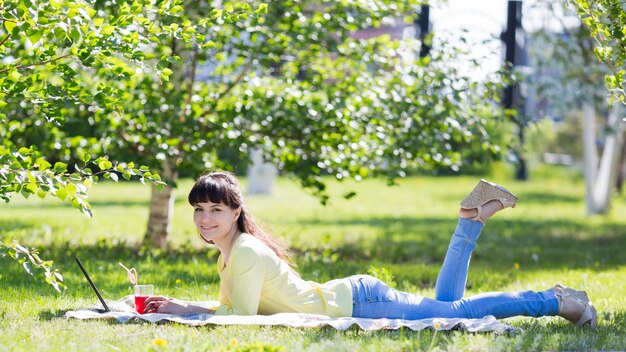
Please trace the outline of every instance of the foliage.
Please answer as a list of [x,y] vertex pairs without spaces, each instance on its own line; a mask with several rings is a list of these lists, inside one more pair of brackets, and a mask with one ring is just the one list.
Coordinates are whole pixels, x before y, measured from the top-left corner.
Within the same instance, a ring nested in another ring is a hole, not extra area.
[[[39,65],[13,61],[8,76],[26,67],[41,75],[40,88],[60,93],[44,103],[22,106],[21,99],[34,97],[28,89],[12,91],[7,102],[9,124],[14,125],[10,139],[24,142],[36,134],[44,137],[37,145],[67,163],[85,153],[108,156],[112,160],[133,160],[156,171],[174,186],[179,174],[192,175],[209,168],[232,169],[219,158],[221,150],[237,150],[244,158],[251,148],[259,148],[284,171],[296,175],[304,186],[311,187],[324,203],[328,198],[323,175],[332,175],[337,179],[357,179],[380,176],[393,180],[415,170],[448,168],[457,171],[463,162],[498,156],[504,148],[491,141],[485,123],[503,116],[496,104],[503,79],[498,73],[485,82],[472,77],[459,64],[461,53],[444,43],[423,60],[417,56],[421,43],[415,39],[393,40],[389,36],[363,37],[360,31],[414,20],[422,4],[420,0],[360,2],[326,1],[317,3],[277,0],[266,3],[256,1],[213,4],[196,1],[138,1],[111,0],[95,1],[92,9],[69,11],[67,20],[39,43],[57,54],[40,57]],[[43,55],[30,45],[26,23],[7,29],[13,58]],[[57,130],[43,130],[37,119],[40,111],[64,123]],[[20,4],[24,8],[45,4],[30,1]],[[54,11],[65,20],[58,8],[44,10]]]
[[28,274],[32,276],[34,275],[34,270],[43,271],[45,282],[54,287],[60,293],[66,286],[62,283],[63,279],[62,275],[57,270],[52,267],[53,262],[44,260],[40,258],[37,250],[25,247],[16,242],[8,243],[4,241],[0,241],[0,257],[4,257],[8,256],[22,265]]
[[528,50],[529,57],[534,70],[524,81],[528,88],[530,114],[535,121],[545,118],[550,118],[556,120],[562,120],[574,110],[581,107],[582,102],[603,106],[606,98],[606,90],[603,84],[603,78],[608,72],[605,66],[597,62],[593,49],[593,40],[587,28],[579,23],[576,11],[570,6],[566,0],[560,1],[543,0],[533,3],[529,9],[529,16],[535,16],[538,22],[542,19],[546,24],[528,31],[531,39]]
[[[175,181],[178,175],[195,175],[206,169],[234,169],[220,158],[220,151],[235,150],[245,159],[249,150],[258,148],[283,171],[295,175],[325,203],[328,199],[323,175],[332,175],[337,179],[362,179],[378,175],[393,180],[416,170],[451,169],[457,171],[462,163],[480,158],[492,158],[503,152],[501,146],[493,142],[485,127],[487,120],[496,120],[503,115],[495,105],[503,76],[495,75],[487,82],[478,81],[454,63],[461,61],[461,53],[444,43],[426,59],[417,58],[421,43],[415,39],[393,40],[388,35],[361,39],[358,32],[387,25],[400,25],[404,14],[409,21],[417,15],[421,1],[388,2],[349,2],[325,1],[318,4],[275,0],[265,5],[259,2],[235,3],[222,9],[209,6],[188,6],[196,2],[186,2],[178,16],[156,16],[152,24],[171,30],[145,48],[146,57],[167,58],[167,69],[172,72],[165,81],[151,74],[134,74],[128,79],[105,84],[128,94],[117,110],[97,112],[93,119],[93,134],[106,154],[123,159],[131,155],[160,172],[165,179]],[[209,28],[198,28],[196,24],[208,16],[239,11],[247,12],[256,9],[251,15],[238,15]],[[118,1],[108,1],[102,11],[110,11]],[[186,38],[188,30],[195,35]]]
[[[34,194],[42,198],[50,195],[68,203],[91,217],[91,207],[86,199],[88,188],[102,176],[117,181],[118,172],[125,180],[137,175],[141,181],[148,180],[160,187],[164,186],[159,176],[146,167],[135,168],[134,164],[112,162],[106,157],[92,158],[88,152],[79,153],[80,165],[70,165],[61,161],[54,162],[35,145],[46,146],[37,137],[45,137],[44,142],[60,150],[59,130],[67,115],[82,109],[104,109],[118,102],[121,94],[103,85],[88,86],[83,77],[90,74],[111,79],[118,79],[125,74],[116,64],[120,56],[139,63],[142,58],[141,46],[150,41],[149,37],[139,38],[131,33],[138,18],[134,13],[145,5],[156,11],[173,11],[167,3],[155,8],[148,0],[121,7],[119,17],[99,17],[89,1],[40,1],[36,0],[14,1],[0,0],[0,121],[4,127],[0,132],[0,197],[7,203],[14,192],[27,197]],[[14,259],[46,270],[46,281],[59,288],[47,265],[35,256],[28,255],[23,258],[11,254]],[[28,125],[40,125],[45,135],[28,135]],[[137,40],[121,42],[120,36],[112,35],[115,29]],[[9,246],[5,243],[4,248],[19,254],[22,246],[18,244]],[[74,142],[84,145],[86,141],[79,138]],[[96,67],[101,68],[95,72],[88,70]]]
[[[91,217],[92,209],[87,200],[87,192],[90,187],[99,180],[100,176],[117,182],[120,174],[123,179],[129,180],[136,175],[142,183],[148,180],[162,187],[164,183],[160,179],[160,175],[151,173],[147,167],[143,166],[136,168],[133,163],[125,164],[115,164],[103,157],[91,161],[89,153],[83,156],[83,165],[75,165],[75,172],[68,172],[67,164],[58,161],[53,165],[46,161],[33,147],[27,148],[23,147],[16,151],[0,145],[0,198],[8,204],[11,194],[17,193],[27,198],[31,195],[36,195],[42,199],[49,195],[69,203],[75,208]],[[93,171],[94,166],[97,171]]]
[[[145,46],[172,32],[170,28],[150,26],[152,16],[173,16],[182,10],[180,3],[167,1],[137,1],[120,3],[115,16],[109,16],[96,10],[90,1],[28,1],[0,2],[2,25],[0,29],[0,92],[2,112],[0,119],[8,127],[1,132],[4,161],[11,165],[16,157],[14,150],[43,150],[55,155],[57,159],[90,161],[88,150],[94,150],[87,144],[97,144],[97,140],[81,138],[83,134],[64,134],[65,123],[74,116],[87,120],[92,112],[116,110],[121,102],[127,97],[123,91],[105,83],[128,78],[134,74],[128,64],[134,64],[133,70],[140,70],[164,80],[169,76],[166,57],[157,58],[156,62],[146,63]],[[76,166],[76,173],[63,180],[72,184],[92,182],[91,171]],[[141,174],[151,181],[159,181],[144,167],[138,169],[121,165],[118,169],[126,179],[128,175]],[[105,177],[116,175],[106,171],[114,165],[104,157],[95,160]],[[55,175],[61,178],[66,170],[61,162],[59,168],[43,167],[47,175]],[[43,156],[37,155],[37,160],[28,161],[19,168],[41,167]],[[230,14],[215,14],[211,20],[227,20]],[[47,131],[33,138],[31,126],[39,126],[38,132]],[[9,185],[2,188],[5,192],[21,191]],[[44,148],[19,149],[36,143]],[[211,25],[210,20],[199,21],[205,28]],[[183,37],[189,39],[191,32],[188,27]],[[39,188],[39,192],[48,192],[48,188]],[[144,31],[137,30],[137,26],[148,29]]]
[[[87,191],[101,176],[118,182],[118,173],[127,180],[136,175],[143,184],[146,179],[162,187],[159,175],[151,173],[147,167],[135,168],[133,164],[119,164],[115,165],[107,159],[102,157],[92,161],[87,153],[83,156],[83,166],[75,166],[76,172],[68,173],[67,164],[58,161],[53,165],[46,161],[33,147],[27,148],[23,147],[16,151],[0,145],[0,198],[8,203],[12,194],[17,193],[26,198],[32,195],[36,195],[42,199],[50,195],[70,204],[83,213],[91,217],[92,209],[87,199]],[[52,262],[41,260],[36,252],[25,247],[14,241],[10,244],[3,241],[0,244],[0,256],[4,257],[8,256],[23,266],[29,274],[33,275],[32,268],[44,270],[45,281],[59,291],[64,287],[61,283],[64,279],[52,266]],[[97,167],[99,171],[92,171],[92,167]]]
[[621,0],[571,0],[576,7],[580,18],[582,22],[589,30],[597,45],[594,49],[596,57],[608,67],[611,72],[605,76],[605,84],[608,90],[613,93],[613,98],[622,103],[626,104],[626,93],[625,89],[626,77],[626,3]]
[[580,116],[580,112],[577,110],[569,114],[564,120],[557,122],[550,119],[544,119],[528,127],[527,135],[528,145],[527,152],[537,161],[541,161],[544,153],[551,153],[562,154],[571,156],[573,161],[580,162],[583,158],[583,149],[580,141],[582,138],[582,124]]

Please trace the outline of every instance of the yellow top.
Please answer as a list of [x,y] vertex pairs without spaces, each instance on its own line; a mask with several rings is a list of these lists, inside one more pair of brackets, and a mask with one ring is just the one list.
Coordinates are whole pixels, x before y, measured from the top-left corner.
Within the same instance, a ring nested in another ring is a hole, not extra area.
[[351,317],[353,305],[351,284],[348,279],[333,280],[322,284],[304,280],[298,275],[266,245],[262,241],[247,233],[243,233],[235,240],[227,263],[223,263],[223,255],[219,256],[217,264],[221,282],[220,287],[219,300],[221,304],[217,309],[215,315],[269,315],[278,313],[289,312],[320,314],[332,317]]

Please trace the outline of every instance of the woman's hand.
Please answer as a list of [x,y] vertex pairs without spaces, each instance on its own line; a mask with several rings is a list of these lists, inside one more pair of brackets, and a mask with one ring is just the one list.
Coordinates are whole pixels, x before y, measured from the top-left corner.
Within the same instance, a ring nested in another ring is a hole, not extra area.
[[204,307],[193,302],[188,302],[162,296],[151,296],[146,299],[144,313],[152,313],[175,314],[179,315],[190,314],[215,314],[214,310]]
[[169,298],[161,296],[151,296],[146,299],[144,313],[152,313],[175,314],[188,314],[188,305],[184,302],[173,298]]

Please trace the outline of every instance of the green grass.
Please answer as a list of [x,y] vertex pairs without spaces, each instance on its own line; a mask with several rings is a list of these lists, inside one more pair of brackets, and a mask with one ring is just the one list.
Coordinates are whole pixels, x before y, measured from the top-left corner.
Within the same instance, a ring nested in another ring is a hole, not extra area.
[[[90,220],[64,204],[51,200],[14,198],[9,205],[0,204],[0,235],[40,248],[43,258],[52,259],[64,275],[68,289],[62,294],[28,275],[13,261],[0,259],[0,350],[219,350],[226,351],[271,349],[324,351],[337,350],[621,350],[626,347],[626,204],[624,196],[615,196],[612,212],[608,216],[590,218],[585,215],[584,184],[581,178],[553,169],[552,175],[524,183],[496,176],[494,180],[505,184],[520,196],[519,207],[499,213],[484,230],[472,260],[468,283],[468,294],[497,290],[546,289],[558,282],[587,290],[600,314],[599,328],[594,331],[578,329],[560,318],[512,318],[505,321],[524,330],[522,334],[501,336],[458,332],[413,332],[408,330],[367,332],[352,329],[341,333],[332,329],[296,329],[280,327],[190,327],[173,324],[115,323],[100,321],[65,320],[65,311],[91,306],[96,300],[73,262],[73,256],[80,255],[106,297],[114,299],[131,293],[131,288],[118,262],[138,268],[140,281],[154,284],[157,293],[189,300],[213,300],[217,298],[218,276],[215,268],[216,250],[205,246],[198,238],[193,227],[191,207],[186,204],[186,192],[192,183],[188,179],[179,183],[171,236],[172,249],[166,252],[141,249],[140,243],[146,226],[149,188],[136,184],[99,183],[89,194],[96,218]],[[398,288],[433,297],[434,283],[451,233],[454,228],[458,203],[477,181],[476,177],[417,177],[401,180],[398,186],[387,187],[383,181],[332,183],[329,191],[337,196],[354,189],[359,194],[350,201],[336,196],[326,208],[288,179],[279,179],[271,196],[247,196],[248,205],[257,218],[289,242],[293,249],[300,272],[305,279],[320,281],[366,272],[383,272]],[[163,339],[168,344],[162,348],[154,344],[155,339]]]

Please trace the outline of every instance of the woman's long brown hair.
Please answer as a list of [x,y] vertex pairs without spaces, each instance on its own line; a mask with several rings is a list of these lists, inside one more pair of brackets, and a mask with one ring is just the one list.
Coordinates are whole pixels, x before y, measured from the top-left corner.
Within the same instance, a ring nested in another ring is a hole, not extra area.
[[222,203],[232,209],[241,209],[241,213],[237,221],[238,230],[243,233],[247,233],[259,239],[275,252],[277,256],[293,266],[293,263],[287,246],[278,238],[262,228],[255,220],[243,202],[243,197],[238,182],[233,174],[226,172],[211,172],[202,175],[197,179],[188,196],[189,203],[193,206],[199,203],[211,202],[214,203]]

